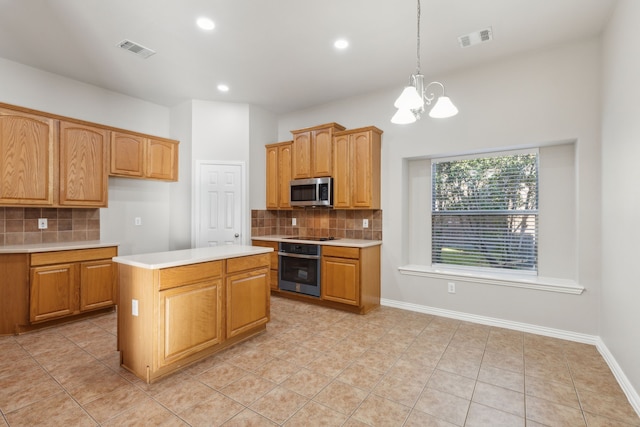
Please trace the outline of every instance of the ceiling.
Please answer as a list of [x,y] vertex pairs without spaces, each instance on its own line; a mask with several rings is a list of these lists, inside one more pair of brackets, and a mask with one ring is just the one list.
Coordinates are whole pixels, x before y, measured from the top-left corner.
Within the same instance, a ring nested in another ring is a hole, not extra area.
[[[165,106],[172,106],[189,99],[249,103],[259,105],[275,113],[282,113],[369,92],[397,87],[399,92],[416,68],[416,0],[45,0],[0,0],[0,57]],[[606,24],[616,0],[422,0],[421,39],[422,72],[427,77],[470,67],[517,53],[598,35]],[[494,41],[462,49],[456,37],[491,26]],[[156,51],[154,55],[145,60],[116,46],[124,39],[128,39]],[[196,27],[195,19],[203,15],[211,18],[217,26],[208,32]],[[339,36],[348,39],[350,46],[340,52],[332,44]],[[228,84],[230,91],[222,94],[216,88],[219,83]]]

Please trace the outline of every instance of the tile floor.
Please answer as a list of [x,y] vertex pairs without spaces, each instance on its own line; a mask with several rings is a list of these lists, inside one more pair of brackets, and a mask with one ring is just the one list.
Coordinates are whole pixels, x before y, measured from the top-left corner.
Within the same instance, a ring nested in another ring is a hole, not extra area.
[[22,336],[0,338],[0,426],[131,426],[136,425],[191,426],[492,426],[640,426],[640,422],[601,356],[593,346],[384,307],[363,317],[275,297],[272,301],[272,319],[265,333],[148,386],[118,366],[115,313]]

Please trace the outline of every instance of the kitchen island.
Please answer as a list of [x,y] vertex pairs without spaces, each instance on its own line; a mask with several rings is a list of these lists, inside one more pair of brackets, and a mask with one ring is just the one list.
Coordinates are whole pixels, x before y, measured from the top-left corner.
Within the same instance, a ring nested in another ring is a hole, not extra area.
[[203,358],[264,331],[270,316],[270,248],[250,246],[232,245],[115,257],[119,272],[118,329],[118,349],[120,353],[121,365],[148,383]]

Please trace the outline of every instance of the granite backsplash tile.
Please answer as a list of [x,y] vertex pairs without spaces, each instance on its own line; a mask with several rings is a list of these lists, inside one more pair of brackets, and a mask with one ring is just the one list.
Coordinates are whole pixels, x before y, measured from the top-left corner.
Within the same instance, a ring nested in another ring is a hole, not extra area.
[[[272,235],[327,237],[350,238],[370,240],[382,240],[382,210],[344,210],[322,209],[297,209],[288,211],[278,210],[252,210],[251,219],[252,237]],[[363,228],[363,219],[368,219],[369,228]],[[296,218],[296,226],[292,225],[292,218]]]
[[[0,207],[0,245],[32,244],[95,240],[100,240],[100,208],[46,208]],[[48,227],[44,229],[38,229],[38,218],[46,218]]]

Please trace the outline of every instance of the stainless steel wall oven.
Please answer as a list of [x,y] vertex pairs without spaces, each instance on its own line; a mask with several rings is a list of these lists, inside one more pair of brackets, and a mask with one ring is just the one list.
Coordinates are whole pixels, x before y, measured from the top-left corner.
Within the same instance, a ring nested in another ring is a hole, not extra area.
[[279,289],[319,297],[320,295],[320,264],[321,246],[312,244],[280,242],[279,247]]

